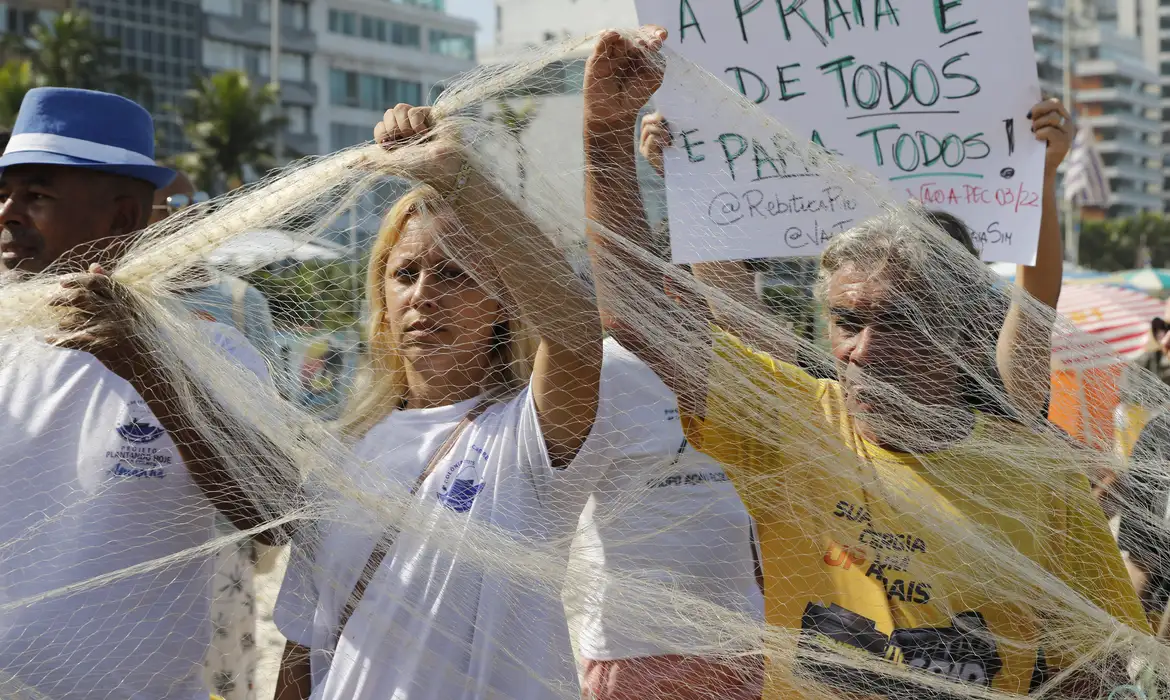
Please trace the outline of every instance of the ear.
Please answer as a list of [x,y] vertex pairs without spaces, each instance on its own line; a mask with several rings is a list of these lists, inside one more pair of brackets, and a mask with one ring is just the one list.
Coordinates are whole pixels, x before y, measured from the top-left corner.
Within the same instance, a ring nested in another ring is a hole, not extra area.
[[115,237],[135,232],[141,229],[149,217],[150,211],[145,209],[142,198],[128,193],[116,195],[114,202],[114,210],[110,226],[110,234]]

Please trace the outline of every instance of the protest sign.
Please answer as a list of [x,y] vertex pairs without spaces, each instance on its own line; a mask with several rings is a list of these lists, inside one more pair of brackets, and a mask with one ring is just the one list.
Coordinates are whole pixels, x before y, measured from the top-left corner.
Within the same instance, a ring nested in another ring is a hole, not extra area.
[[[918,199],[927,207],[945,209],[962,218],[972,229],[986,261],[1034,262],[1040,218],[1045,146],[1031,135],[1028,112],[1040,97],[1026,0],[1002,0],[992,4],[965,0],[636,0],[640,21],[666,27],[668,48],[701,66],[796,134],[819,144],[845,162],[872,173],[896,200]],[[775,124],[751,119],[723,85],[705,85],[695,71],[670,70],[654,104],[667,119],[675,142],[665,157],[673,255],[675,262],[816,255],[835,234],[877,211],[873,199],[815,175],[778,152]]]

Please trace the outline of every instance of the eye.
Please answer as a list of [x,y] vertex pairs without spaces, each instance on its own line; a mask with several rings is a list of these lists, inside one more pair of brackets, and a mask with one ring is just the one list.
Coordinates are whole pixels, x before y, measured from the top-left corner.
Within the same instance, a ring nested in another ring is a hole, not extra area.
[[863,330],[865,323],[859,318],[852,314],[834,313],[832,316],[833,323],[837,329],[850,335],[855,335],[859,333]]
[[412,265],[404,265],[393,270],[393,278],[398,282],[404,284],[412,284],[418,277],[418,270],[416,266]]
[[464,270],[452,262],[447,261],[439,265],[436,271],[437,275],[442,279],[447,280],[460,280],[464,278],[466,274]]

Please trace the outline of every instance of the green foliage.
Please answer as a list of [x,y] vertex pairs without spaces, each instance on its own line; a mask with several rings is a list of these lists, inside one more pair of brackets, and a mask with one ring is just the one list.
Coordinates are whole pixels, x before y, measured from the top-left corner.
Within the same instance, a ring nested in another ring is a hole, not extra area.
[[140,75],[118,70],[118,41],[106,37],[95,29],[88,14],[75,11],[65,11],[47,25],[33,25],[29,39],[9,34],[0,45],[0,56],[7,61],[22,61],[28,64],[27,84],[31,87],[39,85],[99,90],[116,93],[141,102],[149,108],[153,95],[149,82]]
[[[531,124],[538,114],[538,107],[532,99],[528,99],[521,107],[515,107],[506,99],[502,97],[497,100],[498,110],[490,116],[490,121],[501,124],[507,132],[518,140],[522,134]],[[527,175],[523,152],[518,154],[518,173],[520,194],[522,198],[525,191]]]
[[12,127],[24,97],[27,92],[38,85],[38,77],[33,73],[31,64],[28,60],[10,59],[0,66],[0,126],[7,128]]
[[277,272],[261,270],[249,277],[248,281],[259,289],[267,298],[277,327],[286,330],[313,329],[330,331],[352,327],[360,321],[360,290],[364,280],[353,277],[349,261],[318,262],[311,261]]
[[1170,267],[1170,221],[1158,214],[1143,213],[1137,216],[1127,218],[1084,222],[1080,236],[1079,263],[1091,269],[1106,272],[1134,269],[1137,265],[1142,245],[1149,247],[1153,267]]
[[175,165],[189,174],[199,189],[217,194],[244,180],[244,168],[249,167],[260,173],[275,167],[273,135],[286,124],[284,119],[268,116],[278,97],[270,84],[254,85],[245,73],[238,71],[224,71],[208,77],[199,77],[179,110],[181,125],[193,150],[175,157]]

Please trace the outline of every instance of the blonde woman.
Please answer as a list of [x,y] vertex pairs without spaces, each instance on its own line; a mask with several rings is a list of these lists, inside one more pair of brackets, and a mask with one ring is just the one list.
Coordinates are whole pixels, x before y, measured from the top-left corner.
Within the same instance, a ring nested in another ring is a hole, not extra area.
[[[410,192],[392,208],[373,248],[368,279],[370,311],[368,381],[343,416],[342,429],[370,470],[354,479],[365,493],[411,493],[416,506],[410,521],[448,524],[381,536],[373,527],[324,522],[310,546],[297,548],[277,606],[277,625],[290,640],[277,689],[277,698],[398,698],[402,700],[503,697],[523,700],[556,697],[578,682],[560,595],[543,595],[473,561],[463,537],[488,529],[514,534],[526,544],[569,540],[595,481],[612,460],[603,416],[598,414],[602,353],[601,325],[592,299],[579,291],[571,268],[547,237],[480,174],[463,166],[457,147],[437,130],[435,139],[406,147],[420,164],[418,178],[428,183]],[[430,131],[430,109],[398,105],[376,126],[376,139],[392,148]]]

